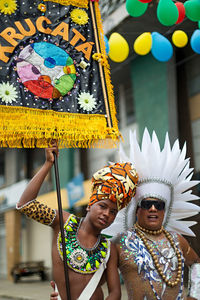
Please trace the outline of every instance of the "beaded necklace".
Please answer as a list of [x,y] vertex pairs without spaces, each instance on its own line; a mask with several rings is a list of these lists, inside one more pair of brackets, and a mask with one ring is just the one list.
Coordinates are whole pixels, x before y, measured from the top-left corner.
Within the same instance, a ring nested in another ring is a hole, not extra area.
[[162,233],[163,231],[163,226],[158,230],[149,230],[145,228],[144,228],[137,223],[136,222],[135,227],[136,229],[140,229],[139,230],[144,232],[148,234],[154,235],[158,235]]
[[148,242],[147,239],[142,231],[137,227],[139,226],[135,226],[135,229],[138,236],[140,237],[144,244],[146,248],[150,254],[153,260],[155,266],[159,274],[162,279],[168,286],[173,287],[177,285],[180,282],[182,273],[182,262],[181,255],[178,248],[176,246],[169,232],[168,232],[163,228],[162,230],[166,237],[169,241],[175,252],[178,260],[178,267],[176,279],[173,281],[167,278],[164,274],[160,265],[159,264],[158,259],[152,248]]
[[[96,272],[99,268],[101,264],[105,259],[107,254],[108,246],[108,242],[106,238],[100,234],[96,243],[92,248],[86,248],[81,245],[78,239],[78,232],[83,219],[78,218],[74,215],[70,215],[67,221],[64,226],[64,230],[66,247],[67,263],[70,268],[79,273],[83,273],[87,274]],[[61,259],[63,259],[62,243],[61,237],[61,233],[59,232],[57,240],[57,246]]]

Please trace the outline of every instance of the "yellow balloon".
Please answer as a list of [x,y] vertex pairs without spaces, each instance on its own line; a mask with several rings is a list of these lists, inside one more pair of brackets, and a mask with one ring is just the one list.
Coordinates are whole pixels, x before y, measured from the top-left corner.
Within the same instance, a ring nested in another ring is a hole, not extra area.
[[110,49],[109,50],[109,54],[108,54],[111,60],[115,62],[122,62],[128,57],[129,51],[129,46],[127,42],[120,34],[115,32],[116,33],[112,33],[109,39],[109,45]]
[[144,33],[137,37],[137,38],[134,43],[133,47],[135,52],[140,55],[145,55],[149,53],[151,49],[152,45],[152,37],[150,32],[144,32]]
[[175,46],[180,48],[186,46],[188,42],[188,37],[186,33],[184,31],[180,30],[176,30],[176,32],[175,30],[172,36],[172,42],[173,42]]

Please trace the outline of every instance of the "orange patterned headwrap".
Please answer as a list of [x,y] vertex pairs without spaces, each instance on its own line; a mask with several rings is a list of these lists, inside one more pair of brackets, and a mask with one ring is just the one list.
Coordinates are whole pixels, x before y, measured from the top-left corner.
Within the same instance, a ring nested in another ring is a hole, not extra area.
[[119,210],[126,206],[130,202],[131,198],[135,195],[137,183],[138,181],[138,176],[136,171],[133,167],[131,163],[116,163],[110,166],[106,166],[95,173],[92,178],[93,187],[92,190],[92,194],[88,205],[90,206],[97,202],[101,200],[108,199],[116,203]]

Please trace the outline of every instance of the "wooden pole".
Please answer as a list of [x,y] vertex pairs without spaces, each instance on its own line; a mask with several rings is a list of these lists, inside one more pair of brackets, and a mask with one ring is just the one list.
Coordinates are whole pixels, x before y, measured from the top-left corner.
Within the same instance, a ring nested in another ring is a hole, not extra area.
[[[104,77],[103,73],[103,69],[101,63],[99,62],[100,79],[101,79],[102,86],[104,98],[105,105],[107,117],[108,125],[108,127],[112,127],[111,123],[110,114],[108,103],[108,101],[106,89]],[[96,24],[94,11],[92,1],[90,1],[90,8],[91,12],[92,20],[94,31],[95,41],[97,52],[98,53],[100,53],[100,50],[98,36]]]
[[65,237],[64,232],[64,227],[63,214],[60,189],[60,184],[58,166],[58,162],[56,153],[52,153],[54,154],[54,166],[55,172],[56,186],[57,194],[58,206],[59,216],[60,228],[62,243],[63,256],[64,270],[65,276],[66,288],[67,300],[71,300],[70,289],[69,279],[67,262],[66,249]]

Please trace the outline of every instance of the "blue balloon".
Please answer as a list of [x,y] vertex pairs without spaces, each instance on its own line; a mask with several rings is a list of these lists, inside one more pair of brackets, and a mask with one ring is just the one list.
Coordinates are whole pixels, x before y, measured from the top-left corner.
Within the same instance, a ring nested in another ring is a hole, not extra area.
[[151,52],[154,57],[159,61],[164,62],[168,61],[172,56],[173,54],[173,48],[169,40],[165,37],[157,32],[153,32],[152,35],[152,47]]
[[200,54],[200,29],[196,29],[193,33],[190,40],[191,47],[193,50],[195,52],[199,54]]
[[108,39],[104,34],[104,39],[106,51],[107,56],[109,53],[110,48],[109,44]]

